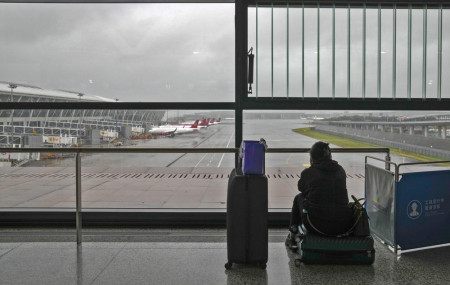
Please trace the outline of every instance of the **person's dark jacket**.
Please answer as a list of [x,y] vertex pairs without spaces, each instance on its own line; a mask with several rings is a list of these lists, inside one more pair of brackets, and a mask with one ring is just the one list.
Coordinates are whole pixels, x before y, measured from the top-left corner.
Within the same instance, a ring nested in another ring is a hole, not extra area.
[[346,185],[346,175],[345,171],[336,161],[329,159],[319,159],[301,173],[301,177],[298,183],[298,188],[305,198],[303,202],[304,207],[307,211],[313,225],[321,231],[327,234],[332,235],[342,234],[348,230],[353,225],[352,211],[348,206],[349,200]]

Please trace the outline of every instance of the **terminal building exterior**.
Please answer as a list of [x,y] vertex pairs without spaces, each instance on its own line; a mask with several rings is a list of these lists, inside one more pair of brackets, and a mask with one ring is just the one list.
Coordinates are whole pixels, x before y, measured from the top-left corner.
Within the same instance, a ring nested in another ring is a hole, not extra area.
[[[133,135],[143,134],[152,125],[158,124],[164,115],[165,111],[151,110],[111,110],[91,109],[83,110],[61,109],[14,109],[12,110],[0,110],[0,145],[5,146],[31,147],[50,146],[69,146],[85,144],[90,145],[99,145],[102,141],[107,142],[121,137],[126,139]],[[32,105],[39,102],[81,102],[85,103],[94,102],[116,102],[115,99],[69,91],[43,89],[39,87],[7,82],[0,82],[0,102],[18,102]]]

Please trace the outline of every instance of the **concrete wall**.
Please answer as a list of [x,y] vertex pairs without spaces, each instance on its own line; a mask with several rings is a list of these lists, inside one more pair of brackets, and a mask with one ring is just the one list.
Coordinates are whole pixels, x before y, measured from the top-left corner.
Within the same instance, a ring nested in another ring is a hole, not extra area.
[[430,156],[438,157],[444,159],[450,159],[450,140],[430,137],[425,137],[416,135],[400,134],[358,129],[332,126],[322,124],[316,125],[315,129],[327,133],[340,136],[385,146],[414,152]]

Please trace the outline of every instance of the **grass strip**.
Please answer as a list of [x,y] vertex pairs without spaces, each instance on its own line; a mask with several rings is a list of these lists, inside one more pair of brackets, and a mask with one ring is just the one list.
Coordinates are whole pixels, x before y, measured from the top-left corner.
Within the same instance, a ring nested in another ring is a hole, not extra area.
[[[339,136],[333,135],[318,131],[314,130],[308,127],[306,128],[300,128],[291,130],[297,133],[306,136],[319,140],[324,141],[337,146],[345,148],[354,148],[361,147],[372,148],[381,147],[385,148],[385,146],[369,143],[362,141],[354,139],[344,138]],[[404,157],[406,157],[420,161],[426,162],[431,161],[438,161],[443,159],[434,157],[421,154],[409,151],[405,151],[394,148],[389,148],[391,153]],[[450,163],[443,163],[439,165],[450,166]]]

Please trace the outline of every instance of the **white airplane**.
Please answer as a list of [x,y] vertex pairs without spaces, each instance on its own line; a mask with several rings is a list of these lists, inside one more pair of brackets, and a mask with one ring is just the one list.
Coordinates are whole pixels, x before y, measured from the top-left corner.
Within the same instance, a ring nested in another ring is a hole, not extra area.
[[154,135],[161,135],[165,136],[172,137],[174,136],[177,129],[177,128],[170,129],[166,128],[163,128],[155,127],[148,131],[149,134]]
[[197,125],[198,127],[198,121],[200,120],[196,120],[192,125],[168,125],[160,126],[159,129],[160,129],[167,132],[173,132],[174,136],[176,134],[184,134],[198,132]]
[[211,124],[217,125],[215,124],[220,124],[221,122],[221,118],[217,118],[219,119]]

